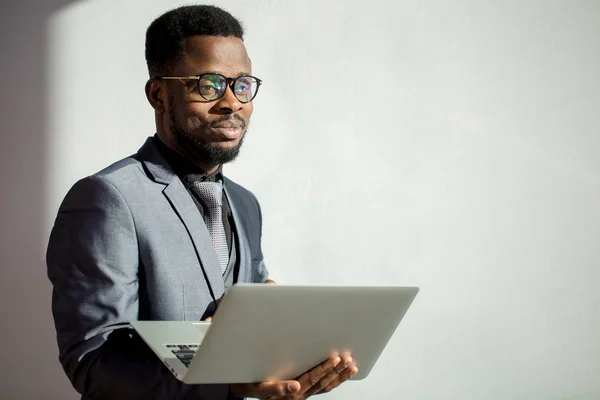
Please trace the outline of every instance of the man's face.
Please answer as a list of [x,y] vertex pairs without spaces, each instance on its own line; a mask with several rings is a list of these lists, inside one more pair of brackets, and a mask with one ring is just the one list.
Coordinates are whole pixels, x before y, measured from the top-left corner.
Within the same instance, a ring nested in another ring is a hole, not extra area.
[[[188,158],[197,163],[209,167],[219,165],[233,160],[238,155],[253,109],[252,102],[244,104],[237,99],[229,87],[222,98],[208,102],[198,94],[198,80],[172,80],[163,82],[166,87],[165,111],[162,116],[164,134],[161,139]],[[196,36],[185,39],[183,59],[178,62],[172,71],[171,76],[191,76],[209,72],[218,73],[226,77],[237,78],[238,76],[251,74],[251,64],[244,45],[240,39],[232,36],[227,37],[211,36]]]

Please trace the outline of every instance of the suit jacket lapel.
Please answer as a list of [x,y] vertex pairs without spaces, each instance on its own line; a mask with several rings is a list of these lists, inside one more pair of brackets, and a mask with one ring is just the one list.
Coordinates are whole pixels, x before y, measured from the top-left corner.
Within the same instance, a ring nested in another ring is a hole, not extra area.
[[224,284],[219,264],[210,235],[206,226],[199,214],[198,209],[183,184],[179,179],[175,179],[165,188],[164,193],[171,203],[175,211],[179,216],[186,228],[192,240],[204,272],[206,278],[213,291],[215,299],[219,299],[222,295],[224,291]]
[[[148,139],[137,154],[152,178],[158,183],[166,185],[163,192],[186,228],[194,246],[206,279],[215,299],[220,299],[224,292],[224,284],[219,265],[209,232],[202,219],[198,216],[199,211],[185,187],[155,146],[152,137]],[[184,296],[186,304],[192,307],[196,304],[200,304],[200,294],[186,289]],[[197,310],[198,315],[189,315],[194,313],[191,309],[186,311],[186,319],[198,319],[201,311]]]

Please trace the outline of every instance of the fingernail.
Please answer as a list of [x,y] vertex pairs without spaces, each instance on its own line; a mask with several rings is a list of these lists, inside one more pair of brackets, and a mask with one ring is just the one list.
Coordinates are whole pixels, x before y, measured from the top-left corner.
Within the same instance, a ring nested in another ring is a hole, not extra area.
[[299,390],[298,385],[296,385],[296,382],[291,382],[289,383],[288,384],[288,391],[292,393],[293,393]]

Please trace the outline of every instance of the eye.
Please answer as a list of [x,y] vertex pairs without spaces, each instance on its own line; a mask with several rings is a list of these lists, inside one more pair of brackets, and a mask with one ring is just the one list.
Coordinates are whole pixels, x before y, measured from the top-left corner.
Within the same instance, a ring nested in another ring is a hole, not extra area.
[[216,92],[216,87],[215,89],[214,85],[201,85],[200,84],[199,89],[202,94],[212,94]]
[[237,98],[241,101],[245,103],[251,101],[254,97],[256,93],[258,85],[257,79],[251,76],[241,76],[236,79],[234,87],[234,91]]
[[242,94],[244,94],[248,93],[252,91],[252,78],[243,77],[237,79],[235,85],[235,92]]
[[198,88],[201,95],[205,98],[209,100],[213,99],[219,96],[223,92],[226,83],[223,78],[217,75],[205,75],[198,81]]

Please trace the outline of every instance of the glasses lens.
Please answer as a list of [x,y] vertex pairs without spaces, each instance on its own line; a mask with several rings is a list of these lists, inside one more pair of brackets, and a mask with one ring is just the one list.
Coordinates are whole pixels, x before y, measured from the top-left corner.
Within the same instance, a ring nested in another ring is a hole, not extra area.
[[227,87],[227,80],[222,76],[214,74],[207,74],[202,76],[199,80],[198,85],[198,89],[200,94],[204,99],[209,100],[213,100],[217,99],[222,96],[225,91]]
[[241,76],[236,79],[234,85],[234,92],[236,96],[240,102],[245,103],[250,102],[255,96],[257,92],[259,84],[257,79],[251,76]]

